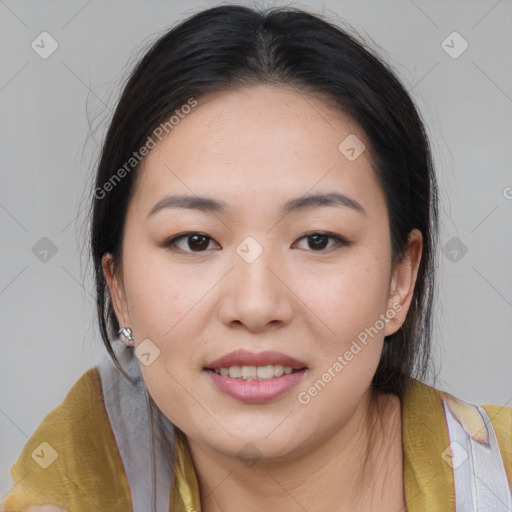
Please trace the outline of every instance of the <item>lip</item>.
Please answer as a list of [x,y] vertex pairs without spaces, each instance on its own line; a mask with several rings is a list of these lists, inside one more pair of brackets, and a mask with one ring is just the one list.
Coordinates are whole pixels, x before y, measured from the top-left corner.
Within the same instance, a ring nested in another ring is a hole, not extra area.
[[290,374],[285,374],[280,377],[276,377],[266,380],[241,380],[219,375],[212,370],[205,369],[204,371],[219,390],[228,396],[243,402],[256,404],[271,401],[283,395],[291,389],[296,386],[308,371],[307,369],[302,369]]
[[256,366],[279,365],[288,366],[295,370],[299,370],[308,367],[305,363],[283,353],[275,351],[265,351],[257,353],[244,350],[236,350],[221,357],[209,363],[205,367],[206,370],[210,369],[217,370],[221,368],[228,368],[232,366]]

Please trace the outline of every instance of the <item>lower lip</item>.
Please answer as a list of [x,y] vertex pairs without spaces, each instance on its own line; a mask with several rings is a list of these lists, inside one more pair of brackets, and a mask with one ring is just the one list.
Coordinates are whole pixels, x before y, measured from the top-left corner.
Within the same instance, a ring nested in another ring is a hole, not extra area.
[[219,390],[231,397],[247,403],[261,403],[269,401],[279,397],[297,385],[307,371],[307,368],[287,375],[267,380],[248,380],[234,379],[227,376],[222,376],[210,370],[205,370]]

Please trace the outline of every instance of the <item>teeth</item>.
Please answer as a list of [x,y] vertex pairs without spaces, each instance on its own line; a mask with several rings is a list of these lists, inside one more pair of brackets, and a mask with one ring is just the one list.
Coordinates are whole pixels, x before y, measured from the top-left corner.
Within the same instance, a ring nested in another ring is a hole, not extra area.
[[276,377],[280,377],[284,374],[287,375],[292,373],[293,371],[291,367],[280,365],[268,365],[264,366],[232,366],[228,368],[222,368],[214,370],[217,374],[241,380],[269,380]]
[[274,375],[275,377],[279,377],[283,375],[284,371],[284,367],[281,365],[274,365]]
[[240,367],[238,366],[233,366],[229,368],[229,377],[234,378],[240,378],[241,376]]
[[274,377],[274,367],[271,365],[261,367],[257,367],[256,371],[256,375],[258,379],[269,379]]
[[241,369],[241,377],[245,380],[253,380],[255,379],[257,374],[257,370],[255,366],[242,366]]

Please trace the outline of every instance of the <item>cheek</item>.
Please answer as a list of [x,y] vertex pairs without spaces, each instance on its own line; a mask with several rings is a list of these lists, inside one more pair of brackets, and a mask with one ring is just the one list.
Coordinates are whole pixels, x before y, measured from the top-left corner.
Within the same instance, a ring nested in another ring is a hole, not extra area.
[[386,307],[388,292],[387,288],[388,274],[387,261],[380,255],[373,253],[366,254],[362,250],[354,252],[330,267],[321,267],[316,271],[301,273],[300,278],[296,280],[293,288],[309,312],[308,317],[324,322],[326,337],[334,340],[339,343],[350,339],[360,331],[374,324]]
[[194,319],[194,309],[190,311],[195,301],[178,290],[184,285],[177,276],[167,270],[140,264],[135,272],[127,274],[126,287],[130,300],[129,307],[131,324],[136,333],[137,345],[147,338],[157,347],[153,349],[158,355],[150,365],[146,366],[141,362],[140,367],[149,391],[160,406],[160,393],[163,403],[179,403],[183,400],[181,384],[186,386],[186,380],[190,378],[185,369],[190,370],[197,348],[198,333],[193,330],[199,328]]
[[[158,357],[148,366],[140,364],[141,371],[148,390],[154,401],[167,417],[178,426],[182,425],[184,420],[183,411],[188,411],[195,406],[189,391],[191,388],[191,379],[195,378],[195,370],[201,326],[198,319],[199,308],[197,295],[202,291],[193,286],[194,282],[191,277],[175,271],[170,265],[142,263],[135,258],[132,262],[132,272],[126,284],[131,301],[130,306],[130,316],[141,340],[148,338],[157,346],[160,352]],[[196,281],[202,281],[196,276]]]
[[140,322],[141,327],[151,324],[158,329],[170,328],[193,304],[192,293],[194,289],[189,278],[185,273],[177,271],[177,267],[173,267],[161,254],[157,251],[142,251],[134,252],[126,259],[125,270],[125,284],[130,302],[130,313],[134,321]]

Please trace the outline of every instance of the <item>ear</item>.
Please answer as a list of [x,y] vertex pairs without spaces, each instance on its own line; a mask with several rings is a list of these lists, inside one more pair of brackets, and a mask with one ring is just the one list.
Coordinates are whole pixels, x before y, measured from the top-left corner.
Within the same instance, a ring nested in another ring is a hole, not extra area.
[[124,290],[124,286],[121,280],[116,273],[114,268],[112,256],[110,253],[106,253],[102,259],[102,265],[103,271],[110,293],[114,310],[120,326],[130,326],[130,321],[127,304],[126,296]]
[[[391,321],[387,322],[384,330],[385,336],[390,335],[397,331],[404,322],[411,303],[421,258],[423,245],[423,235],[418,229],[414,229],[409,233],[408,246],[402,258],[396,265],[391,278],[388,305],[388,310],[395,311],[395,318]],[[398,321],[393,320],[398,318]]]

